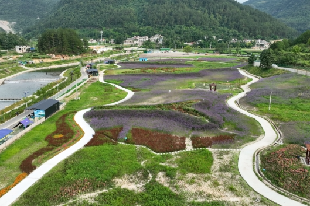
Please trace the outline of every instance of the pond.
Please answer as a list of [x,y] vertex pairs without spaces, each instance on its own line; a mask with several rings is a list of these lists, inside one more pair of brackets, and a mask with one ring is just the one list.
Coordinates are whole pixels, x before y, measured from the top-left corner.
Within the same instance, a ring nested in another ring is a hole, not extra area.
[[[57,71],[49,72],[39,71],[37,72],[28,72],[6,80],[0,87],[0,99],[12,98],[15,99],[20,99],[24,97],[25,97],[25,92],[27,92],[27,96],[31,95],[37,91],[39,89],[52,82],[56,81],[60,78],[59,76],[62,71]],[[0,110],[14,103],[16,101],[2,101],[0,100]]]

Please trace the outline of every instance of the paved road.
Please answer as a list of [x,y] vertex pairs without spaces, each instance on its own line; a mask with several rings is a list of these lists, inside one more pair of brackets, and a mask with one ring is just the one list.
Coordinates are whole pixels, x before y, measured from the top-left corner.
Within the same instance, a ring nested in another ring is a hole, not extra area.
[[86,69],[85,67],[81,67],[80,69],[81,75],[81,77],[73,82],[65,88],[60,91],[56,94],[53,96],[49,98],[52,99],[59,99],[59,97],[63,95],[65,93],[70,89],[80,82],[84,81],[83,80],[83,79],[87,79],[88,77],[87,72],[86,74]]
[[[84,135],[81,140],[66,150],[57,155],[43,164],[39,167],[23,180],[13,188],[6,194],[0,198],[0,206],[8,206],[15,202],[26,190],[34,184],[40,179],[48,172],[60,162],[73,154],[80,149],[91,140],[95,132],[90,126],[84,119],[83,115],[91,109],[87,109],[78,112],[73,119],[77,122],[84,131]],[[114,85],[118,88],[128,92],[128,95],[122,100],[111,104],[105,105],[108,106],[118,104],[122,102],[126,101],[131,98],[135,94],[131,91],[116,85]],[[100,81],[104,83],[103,78],[103,72],[101,72],[100,77]],[[110,84],[113,85],[115,84]]]
[[310,71],[298,69],[289,68],[277,67],[277,69],[285,70],[288,71],[303,75],[310,76]]
[[23,120],[23,118],[32,113],[34,112],[32,111],[25,111],[25,112],[17,116],[12,118],[4,123],[0,125],[0,129],[12,129],[19,121]]
[[254,159],[253,161],[254,153],[259,149],[265,147],[272,144],[277,138],[277,134],[273,129],[269,122],[262,118],[254,115],[246,111],[239,108],[235,101],[241,98],[247,94],[245,93],[250,92],[249,85],[254,83],[258,81],[258,79],[250,75],[249,75],[242,71],[240,71],[241,74],[248,77],[254,80],[246,85],[242,86],[244,92],[237,95],[228,100],[228,105],[232,108],[240,112],[241,113],[253,118],[258,121],[261,125],[265,133],[265,135],[263,139],[259,141],[249,145],[243,148],[240,153],[239,159],[239,163],[238,165],[240,174],[249,185],[257,192],[263,196],[280,205],[295,206],[301,206],[304,205],[296,201],[290,199],[276,192],[267,186],[257,178],[253,169],[254,165]]

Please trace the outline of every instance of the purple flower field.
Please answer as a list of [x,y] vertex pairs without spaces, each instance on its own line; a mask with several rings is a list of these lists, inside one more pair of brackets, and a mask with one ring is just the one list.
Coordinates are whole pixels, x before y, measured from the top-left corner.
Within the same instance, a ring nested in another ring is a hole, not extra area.
[[177,64],[158,64],[140,63],[133,63],[129,62],[131,63],[119,63],[118,65],[122,67],[119,69],[130,69],[153,68],[180,68],[193,67],[193,65],[191,64],[181,64],[183,63]]
[[226,68],[224,69],[215,69],[217,70],[206,69],[196,73],[192,73],[170,74],[139,74],[117,75],[111,75],[105,76],[105,80],[115,80],[124,81],[119,85],[126,87],[132,87],[140,89],[155,89],[153,86],[161,82],[172,80],[179,81],[194,79],[200,78],[204,78],[210,81],[231,81],[242,78],[244,77],[235,69]]
[[217,62],[228,62],[238,60],[235,58],[214,58],[208,57],[206,58],[200,58],[197,60],[202,61]]
[[[272,91],[272,98],[271,111],[269,112],[273,120],[277,125],[283,134],[285,143],[305,144],[304,142],[310,141],[309,133],[310,131],[310,119],[306,113],[308,112],[307,106],[310,102],[310,91],[309,93],[310,83],[309,78],[304,76],[292,74],[284,74],[262,79],[251,86],[252,91],[247,94],[240,102],[241,104],[250,108],[260,108],[262,104],[268,107],[270,99],[269,98]],[[282,114],[286,107],[288,114]],[[279,108],[278,110],[274,110],[274,108]]]
[[[188,89],[189,90],[171,90],[170,94],[168,90],[152,90],[148,92],[138,92],[129,100],[121,104],[122,105],[149,105],[164,104],[178,102],[183,102],[191,100],[202,100],[204,99],[210,101],[214,101],[212,100],[218,96],[218,94],[216,93],[211,92],[208,90],[204,90],[196,89],[192,90]],[[223,96],[222,101],[223,99],[223,103],[225,103],[225,98],[226,98],[230,95],[221,95]]]
[[146,128],[160,131],[164,131],[169,132],[173,134],[185,134],[189,135],[193,131],[209,131],[217,128],[218,126],[212,123],[207,122],[200,118],[191,115],[183,114],[179,112],[174,111],[152,110],[140,110],[92,110],[88,112],[84,115],[84,118],[88,119],[91,126],[96,130],[118,126],[121,126],[125,129],[122,131],[119,138],[124,138],[120,136],[122,135],[126,135],[129,130],[133,127]]

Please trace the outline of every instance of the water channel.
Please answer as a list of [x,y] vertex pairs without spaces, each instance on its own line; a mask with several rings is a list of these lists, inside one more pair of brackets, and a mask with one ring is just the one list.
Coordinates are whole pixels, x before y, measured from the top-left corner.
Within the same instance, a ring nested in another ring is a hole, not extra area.
[[[59,79],[60,78],[59,76],[62,71],[44,72],[46,71],[40,71],[36,72],[32,72],[24,73],[4,81],[4,84],[0,85],[0,99],[13,98],[14,99],[21,99],[25,96],[25,92],[27,92],[26,95],[28,96],[34,93],[39,89],[44,86]],[[2,101],[0,100],[0,110],[14,103],[16,101]]]

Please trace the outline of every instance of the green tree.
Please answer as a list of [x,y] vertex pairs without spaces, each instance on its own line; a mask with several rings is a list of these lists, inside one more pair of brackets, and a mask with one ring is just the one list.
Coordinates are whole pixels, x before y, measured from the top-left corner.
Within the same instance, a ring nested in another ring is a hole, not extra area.
[[250,54],[252,55],[248,58],[248,64],[253,65],[255,60],[256,60],[256,56],[254,54]]
[[218,43],[216,47],[216,50],[220,53],[222,54],[222,52],[223,54],[226,49],[227,48],[226,43]]
[[150,41],[151,40],[146,40],[148,41],[143,42],[142,47],[148,49],[154,49],[155,47],[155,43]]
[[264,69],[270,69],[272,66],[272,61],[273,59],[272,54],[272,50],[270,49],[266,49],[268,50],[265,50],[261,53],[260,58],[261,62],[260,67]]
[[183,52],[189,53],[192,52],[192,47],[188,45],[189,46],[185,46],[183,49]]
[[78,54],[82,53],[86,51],[85,44],[85,42],[81,41],[79,36],[77,34],[73,29],[65,29],[62,28],[58,29],[54,29],[48,30],[42,34],[40,38],[38,40],[38,48],[40,52],[44,53],[65,54]]

